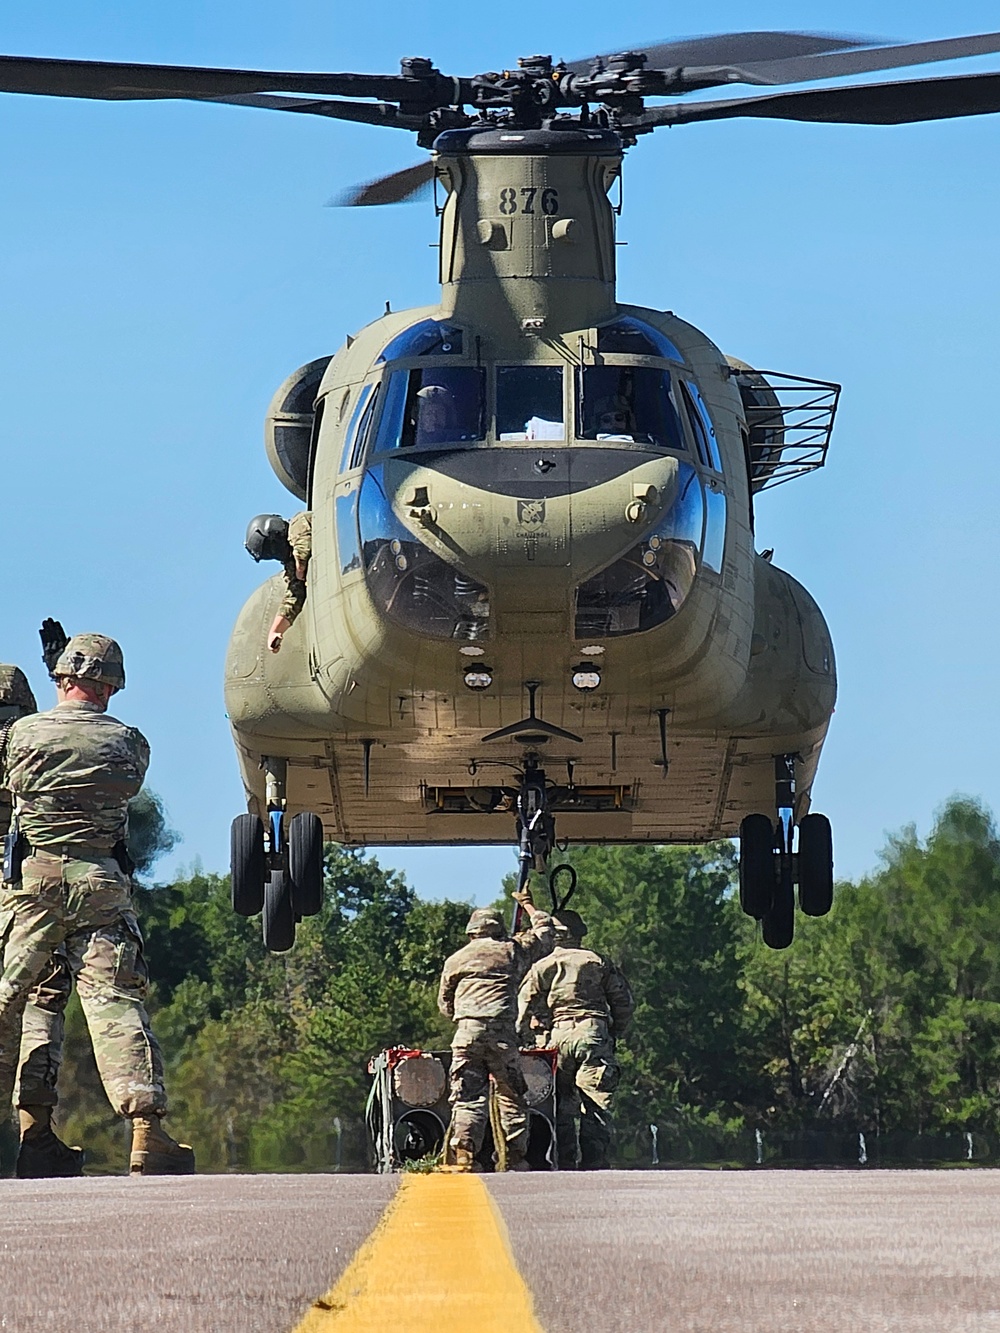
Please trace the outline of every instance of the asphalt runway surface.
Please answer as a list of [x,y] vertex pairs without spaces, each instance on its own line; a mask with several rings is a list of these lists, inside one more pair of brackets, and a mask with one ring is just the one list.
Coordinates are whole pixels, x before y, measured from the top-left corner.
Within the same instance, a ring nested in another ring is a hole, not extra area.
[[[814,1333],[885,1329],[897,1333],[1000,1333],[1000,1171],[784,1171],[738,1172],[688,1171],[528,1174],[483,1178],[507,1226],[514,1259],[534,1298],[535,1318],[546,1333],[680,1331]],[[370,1176],[206,1176],[172,1180],[111,1177],[45,1182],[0,1181],[0,1329],[5,1333],[144,1333],[291,1333],[314,1301],[330,1290],[395,1195],[396,1179]],[[399,1272],[394,1333],[406,1333],[406,1272]],[[341,1320],[333,1311],[327,1325],[334,1331]]]

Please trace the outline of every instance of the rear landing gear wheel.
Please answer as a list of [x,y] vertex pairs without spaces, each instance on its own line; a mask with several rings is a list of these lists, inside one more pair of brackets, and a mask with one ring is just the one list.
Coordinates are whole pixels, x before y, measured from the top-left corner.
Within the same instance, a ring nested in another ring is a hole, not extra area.
[[271,952],[286,952],[292,948],[295,938],[295,913],[293,904],[290,878],[287,872],[279,869],[271,872],[264,891],[263,916],[263,940],[266,948]]
[[742,911],[757,920],[763,919],[771,908],[775,895],[775,874],[774,825],[765,814],[752,814],[745,817],[740,826],[739,887],[739,898]]
[[800,908],[807,916],[825,916],[831,910],[833,898],[833,864],[832,831],[828,818],[820,814],[808,814],[800,823],[798,833],[798,895]]
[[292,817],[288,827],[288,859],[292,898],[296,915],[300,917],[317,915],[321,909],[323,902],[323,829],[321,820],[315,813],[302,812]]
[[257,815],[243,814],[234,818],[231,829],[231,899],[234,912],[245,917],[250,917],[262,911],[266,873],[263,822]]
[[771,907],[762,920],[762,933],[765,944],[770,948],[778,950],[787,948],[791,945],[794,934],[794,920],[795,898],[790,855],[781,854],[777,857],[779,865],[778,878]]

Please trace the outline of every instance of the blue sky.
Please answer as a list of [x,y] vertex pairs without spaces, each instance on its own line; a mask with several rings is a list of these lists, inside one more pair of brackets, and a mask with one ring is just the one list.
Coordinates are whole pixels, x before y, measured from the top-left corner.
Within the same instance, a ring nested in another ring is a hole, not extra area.
[[[115,709],[152,740],[151,778],[184,840],[161,874],[194,861],[225,869],[229,823],[243,801],[221,699],[222,656],[236,612],[260,575],[241,547],[249,516],[296,506],[271,473],[262,449],[262,419],[273,390],[294,367],[327,352],[382,310],[436,300],[433,216],[429,206],[347,212],[322,207],[338,189],[420,159],[405,133],[242,109],[179,103],[122,104],[0,96],[0,395],[3,411],[3,658],[26,666],[42,700],[49,692],[36,652],[40,617],[115,634],[125,649],[130,684]],[[837,647],[841,694],[815,789],[815,804],[833,818],[839,873],[854,876],[873,866],[886,832],[912,820],[925,832],[937,805],[958,790],[1000,807],[1000,778],[991,748],[1000,730],[996,580],[1000,446],[997,406],[1000,282],[997,240],[999,116],[889,129],[731,121],[658,132],[627,156],[619,291],[622,299],[674,309],[730,352],[765,368],[842,381],[845,394],[827,469],[765,496],[758,505],[758,544],[809,588],[825,610]],[[221,0],[149,6],[89,0],[9,1],[0,12],[0,53],[268,68],[394,71],[401,55],[428,55],[445,71],[471,75],[538,51],[568,58],[672,36],[751,27],[869,33],[905,41],[990,31],[998,26],[995,4],[800,3],[631,5],[626,12],[589,0],[549,10],[515,0],[502,8],[386,3],[373,10],[300,1]],[[514,857],[508,850],[431,849],[380,854],[427,894],[491,898]],[[1000,56],[953,67],[1000,70]]]

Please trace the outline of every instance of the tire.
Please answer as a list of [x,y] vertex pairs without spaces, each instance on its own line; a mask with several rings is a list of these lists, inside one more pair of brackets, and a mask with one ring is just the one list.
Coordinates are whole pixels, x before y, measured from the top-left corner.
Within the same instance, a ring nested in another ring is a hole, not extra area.
[[257,815],[243,814],[234,818],[231,829],[231,901],[234,912],[245,917],[254,916],[262,910],[264,899],[264,888],[266,875],[263,822]]
[[263,938],[265,946],[270,952],[285,952],[292,948],[295,940],[295,922],[291,891],[291,881],[286,871],[271,871],[265,888],[263,910]]
[[829,819],[820,814],[809,814],[800,822],[798,834],[798,898],[801,909],[806,915],[817,917],[826,915],[832,907],[834,886],[832,832]]
[[794,886],[791,873],[790,860],[786,855],[775,891],[772,905],[762,922],[762,933],[765,944],[772,949],[780,950],[790,947],[794,934],[794,917],[795,901]]
[[301,917],[317,915],[322,908],[324,893],[323,830],[321,819],[312,812],[302,812],[294,816],[290,821],[288,829],[288,861],[292,887],[291,891],[295,912]]
[[765,814],[752,814],[745,817],[740,826],[739,891],[740,905],[746,914],[760,921],[771,908],[775,892],[774,825]]

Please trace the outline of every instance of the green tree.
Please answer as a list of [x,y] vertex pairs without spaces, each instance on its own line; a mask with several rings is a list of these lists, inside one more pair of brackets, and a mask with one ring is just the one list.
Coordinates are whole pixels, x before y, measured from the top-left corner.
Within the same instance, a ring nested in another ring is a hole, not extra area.
[[924,844],[911,826],[889,840],[879,870],[855,884],[839,884],[833,914],[826,920],[800,921],[796,942],[786,954],[774,954],[754,945],[747,946],[743,982],[747,999],[747,1032],[760,1057],[774,1095],[763,1109],[773,1122],[789,1125],[834,1122],[855,1130],[930,1132],[956,1128],[1000,1131],[1000,845],[992,816],[978,801],[955,797],[944,806]]

